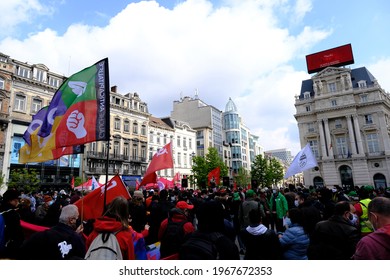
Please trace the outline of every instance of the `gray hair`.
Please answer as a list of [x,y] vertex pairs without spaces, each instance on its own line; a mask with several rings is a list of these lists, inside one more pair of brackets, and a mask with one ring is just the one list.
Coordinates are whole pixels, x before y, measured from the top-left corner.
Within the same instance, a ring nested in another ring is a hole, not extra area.
[[79,215],[78,207],[76,205],[70,204],[65,206],[64,206],[61,211],[60,218],[59,216],[59,221],[60,223],[69,224],[69,218],[77,218]]
[[390,199],[385,197],[374,197],[376,198],[372,199],[368,206],[368,211],[370,212],[374,212],[378,214],[381,214],[385,216],[390,217]]

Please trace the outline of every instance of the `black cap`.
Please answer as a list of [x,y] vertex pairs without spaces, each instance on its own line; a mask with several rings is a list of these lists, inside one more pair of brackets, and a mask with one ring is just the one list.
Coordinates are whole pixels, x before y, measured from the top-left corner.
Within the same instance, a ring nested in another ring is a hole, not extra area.
[[3,195],[3,200],[6,201],[10,201],[15,199],[19,199],[20,194],[17,190],[13,189],[10,189],[6,191]]

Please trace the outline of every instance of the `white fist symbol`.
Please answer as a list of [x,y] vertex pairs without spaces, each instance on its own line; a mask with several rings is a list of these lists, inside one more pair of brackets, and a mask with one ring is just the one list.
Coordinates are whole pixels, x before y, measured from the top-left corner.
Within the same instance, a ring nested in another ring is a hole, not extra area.
[[77,110],[74,110],[69,116],[67,120],[67,126],[70,131],[74,133],[77,139],[79,139],[85,137],[87,134],[87,132],[84,127],[85,119],[83,114]]

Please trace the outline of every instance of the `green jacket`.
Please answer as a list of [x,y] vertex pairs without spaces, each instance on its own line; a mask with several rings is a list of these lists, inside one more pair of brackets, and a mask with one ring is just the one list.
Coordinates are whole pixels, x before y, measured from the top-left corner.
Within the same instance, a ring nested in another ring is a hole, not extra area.
[[[284,195],[283,195],[279,192],[277,197],[275,199],[275,205],[276,213],[278,218],[281,219],[285,216],[286,216],[288,209],[288,204],[286,199]],[[273,193],[270,199],[270,211],[273,211],[273,205],[274,201],[273,198],[274,194]]]

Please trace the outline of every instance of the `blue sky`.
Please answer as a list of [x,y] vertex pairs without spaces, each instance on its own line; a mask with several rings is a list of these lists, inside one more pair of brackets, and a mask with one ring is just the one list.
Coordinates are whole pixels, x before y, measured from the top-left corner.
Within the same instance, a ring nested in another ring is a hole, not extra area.
[[307,73],[305,55],[351,43],[355,60],[352,68],[366,66],[378,80],[385,90],[390,91],[390,51],[389,47],[390,2],[385,0],[358,1],[312,0],[222,0],[215,1],[201,0],[130,1],[118,0],[1,0],[0,7],[2,14],[0,21],[0,51],[15,59],[32,63],[43,63],[52,71],[67,75],[74,73],[105,57],[109,57],[111,85],[117,85],[119,93],[137,92],[148,104],[150,113],[157,117],[164,117],[170,114],[174,101],[186,96],[194,97],[196,89],[201,100],[223,111],[230,96],[235,103],[246,125],[255,134],[260,136],[260,141],[266,150],[284,148],[290,149],[295,154],[301,149],[295,118],[294,96],[299,94],[302,80],[310,78]]

